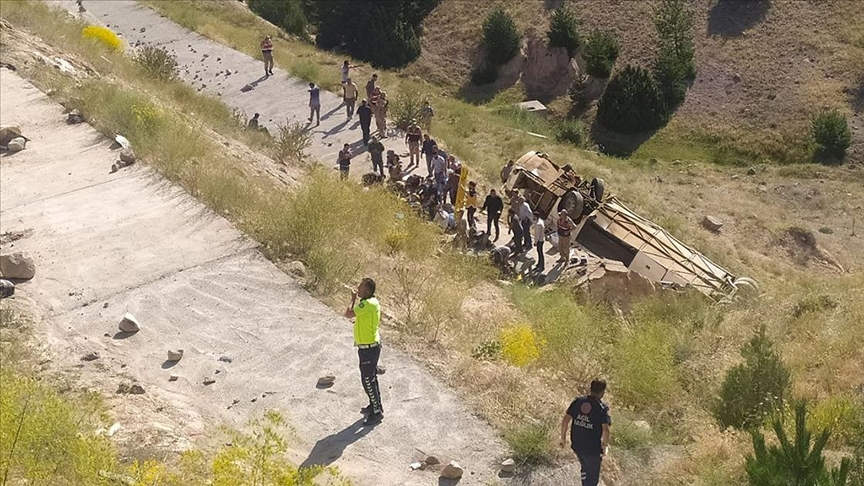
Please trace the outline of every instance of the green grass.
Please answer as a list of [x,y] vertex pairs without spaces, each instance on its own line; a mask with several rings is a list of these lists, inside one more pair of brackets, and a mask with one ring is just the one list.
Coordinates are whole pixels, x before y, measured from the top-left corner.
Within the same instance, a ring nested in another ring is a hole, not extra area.
[[552,428],[548,425],[540,423],[536,424],[527,424],[506,433],[504,437],[513,452],[513,459],[519,464],[528,464],[532,465],[548,463],[551,456],[552,456],[553,444],[551,437]]

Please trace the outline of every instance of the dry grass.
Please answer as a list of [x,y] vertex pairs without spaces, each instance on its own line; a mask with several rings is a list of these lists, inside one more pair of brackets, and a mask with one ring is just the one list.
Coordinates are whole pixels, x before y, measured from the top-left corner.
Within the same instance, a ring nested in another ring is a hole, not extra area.
[[[647,216],[654,217],[731,269],[757,277],[767,292],[759,300],[716,310],[698,297],[649,298],[623,320],[607,308],[578,304],[566,290],[546,293],[520,287],[504,290],[490,285],[489,265],[447,250],[439,254],[438,232],[415,217],[388,193],[343,184],[321,170],[311,172],[300,189],[290,193],[243,171],[232,158],[214,160],[203,171],[195,158],[213,148],[206,128],[211,125],[241,137],[230,125],[231,115],[213,104],[211,115],[182,135],[195,143],[149,146],[141,135],[143,157],[262,242],[271,258],[302,257],[318,278],[318,290],[326,294],[339,289],[339,282],[363,272],[382,282],[383,301],[410,325],[395,338],[458,389],[488,419],[505,430],[528,419],[549,425],[591,376],[610,377],[610,400],[626,426],[639,419],[650,422],[652,433],[622,432],[620,462],[625,480],[635,476],[651,478],[650,484],[733,484],[740,479],[740,450],[748,442],[719,434],[706,410],[726,369],[738,360],[738,347],[750,337],[754,324],[764,322],[795,374],[796,394],[824,401],[838,394],[860,402],[864,376],[864,281],[856,263],[862,255],[857,237],[852,237],[852,220],[864,203],[860,188],[864,175],[855,168],[819,168],[819,174],[804,166],[759,167],[756,175],[700,162],[708,149],[697,140],[689,143],[673,136],[682,162],[613,159],[544,141],[541,147],[556,160],[572,162],[581,172],[606,178],[610,188]],[[476,107],[441,95],[443,90],[385,72],[383,77],[391,92],[412,89],[432,94],[438,115],[432,131],[484,178],[492,181],[502,161],[538,144],[538,140],[516,130],[525,122],[501,107],[519,93],[504,92],[488,107]],[[81,101],[106,132],[121,126],[137,133],[169,126],[193,105],[209,106],[205,99],[184,99],[182,86],[164,84],[151,91],[128,88],[136,72],[120,60],[108,67],[85,50],[78,53],[96,68],[123,80],[119,86],[103,80],[83,82]],[[197,4],[159,2],[184,14],[190,24],[215,37],[257,38],[262,27],[216,1]],[[512,323],[527,323],[540,343],[538,360],[520,369],[499,360],[484,362],[469,357],[472,350],[485,341],[497,338]],[[802,266],[790,260],[777,238],[790,226],[831,227],[832,234],[818,233],[818,240],[852,272],[843,276],[817,265]],[[308,76],[318,76],[336,66],[337,58],[288,41],[277,42],[280,65],[302,64]],[[358,234],[338,219],[358,216],[332,211],[332,193],[371,220],[369,231]],[[834,296],[839,305],[794,315],[803,301],[820,294]],[[720,235],[709,234],[697,225],[703,214],[719,214],[727,223]],[[68,97],[71,81],[33,73],[39,82]],[[401,265],[430,278],[399,284]],[[148,123],[140,123],[134,112],[117,108],[138,105]],[[19,15],[18,21],[35,30],[34,17]],[[326,239],[322,227],[334,229],[341,237]],[[841,407],[835,404],[823,413],[829,421]],[[63,36],[46,31],[53,42],[64,44]],[[331,242],[350,239],[355,242],[344,247]],[[411,317],[405,293],[413,293]],[[634,452],[648,450],[648,458]]]

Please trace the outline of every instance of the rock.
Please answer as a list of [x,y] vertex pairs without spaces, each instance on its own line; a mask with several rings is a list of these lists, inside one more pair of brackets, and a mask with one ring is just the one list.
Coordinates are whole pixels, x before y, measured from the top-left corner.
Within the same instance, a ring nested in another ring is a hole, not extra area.
[[96,360],[100,358],[100,354],[97,352],[93,351],[88,353],[81,357],[82,362],[83,361],[92,361]]
[[748,168],[747,173],[748,176],[754,176],[756,175],[756,171],[755,169],[751,167],[752,168]]
[[78,109],[73,109],[67,116],[67,124],[77,124],[81,123],[85,121],[85,119]]
[[501,471],[507,473],[512,473],[514,472],[516,467],[516,463],[514,459],[510,458],[508,458],[501,463]]
[[140,28],[139,32],[142,33],[146,32],[146,27],[141,27],[143,28]]
[[216,382],[216,380],[210,377],[207,377],[202,380],[203,385],[208,386]]
[[167,352],[167,360],[169,361],[176,362],[182,359],[183,355],[183,351],[182,349],[172,350],[169,349]]
[[0,126],[0,147],[6,147],[9,142],[14,139],[19,137],[23,137],[21,127],[18,125],[7,125],[3,126]]
[[141,385],[137,384],[120,383],[116,392],[118,394],[143,394],[146,392]]
[[24,280],[32,279],[35,275],[35,263],[28,253],[22,252],[13,252],[12,254],[0,255],[0,274],[7,279]]
[[382,366],[383,365],[378,365],[376,368],[376,375],[382,375],[386,373],[386,367]]
[[115,423],[108,429],[107,434],[108,437],[111,437],[117,433],[121,427],[121,425],[118,421],[117,423]]
[[336,377],[333,375],[326,375],[324,376],[319,378],[317,382],[317,387],[323,388],[332,386],[334,384]]
[[172,381],[176,381],[179,379],[179,375],[177,374],[171,374],[169,377],[169,381],[174,382]]
[[721,220],[713,216],[707,215],[703,218],[701,223],[704,228],[716,233],[720,231],[724,224]]
[[455,461],[451,461],[448,465],[443,468],[439,476],[441,478],[454,480],[459,479],[462,477],[464,471],[460,465]]
[[644,432],[650,432],[651,428],[650,424],[646,421],[642,420],[637,420],[632,423],[633,427],[640,430]]
[[409,468],[412,470],[417,470],[422,468],[422,463],[420,462],[414,462],[409,465]]
[[7,144],[7,148],[10,153],[18,152],[25,149],[26,143],[26,139],[22,137],[16,137]]
[[734,73],[736,74],[733,74],[732,78],[735,83],[738,83],[742,81],[742,76],[738,73]]
[[218,361],[222,362],[229,363],[233,362],[233,358],[226,356],[220,356],[218,359]]
[[134,153],[131,148],[122,148],[119,154],[120,161],[126,165],[130,165],[136,162],[136,157]]
[[437,465],[441,463],[439,459],[435,456],[430,455],[426,458],[424,462],[425,462],[429,465]]
[[307,273],[305,265],[299,261],[293,261],[288,264],[286,268],[288,272],[296,276],[301,277],[306,277]]
[[15,289],[15,285],[11,281],[4,279],[0,279],[0,298],[6,298],[10,297],[14,295]]
[[119,324],[119,328],[122,332],[133,333],[140,331],[140,326],[137,320],[134,315],[130,313],[126,313],[123,318]]

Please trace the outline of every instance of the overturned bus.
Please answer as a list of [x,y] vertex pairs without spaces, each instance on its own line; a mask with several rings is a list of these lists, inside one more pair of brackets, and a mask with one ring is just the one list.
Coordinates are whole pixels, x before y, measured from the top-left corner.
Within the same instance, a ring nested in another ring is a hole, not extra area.
[[664,229],[632,211],[616,198],[605,194],[605,185],[602,179],[583,180],[570,165],[558,166],[545,154],[533,151],[519,158],[504,187],[508,194],[516,189],[521,192],[533,210],[551,221],[555,221],[559,210],[566,210],[576,224],[573,241],[596,257],[619,261],[630,270],[656,283],[673,288],[692,287],[716,301],[732,298],[743,288],[758,290],[756,282],[746,277],[738,278],[697,251],[681,242]]

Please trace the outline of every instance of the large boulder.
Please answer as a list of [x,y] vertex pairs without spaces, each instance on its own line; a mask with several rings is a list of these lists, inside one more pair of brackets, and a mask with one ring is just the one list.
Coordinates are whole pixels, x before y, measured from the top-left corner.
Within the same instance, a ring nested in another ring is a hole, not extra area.
[[128,333],[134,333],[140,331],[140,326],[137,320],[134,315],[130,313],[126,313],[123,318],[119,324],[120,331]]
[[440,473],[440,478],[453,480],[457,480],[461,478],[464,472],[463,468],[455,461],[451,461],[448,465],[444,467]]
[[32,258],[27,253],[21,252],[15,252],[10,254],[0,255],[0,274],[7,279],[18,280],[25,280],[32,279],[35,274],[35,264]]

